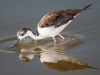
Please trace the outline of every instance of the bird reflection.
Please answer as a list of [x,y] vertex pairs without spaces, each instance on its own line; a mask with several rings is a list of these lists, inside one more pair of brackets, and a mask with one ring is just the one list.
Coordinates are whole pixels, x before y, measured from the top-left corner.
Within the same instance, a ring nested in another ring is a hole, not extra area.
[[35,56],[38,56],[40,60],[40,62],[46,66],[48,68],[52,70],[56,70],[62,72],[72,70],[79,70],[89,68],[94,69],[98,69],[90,66],[89,67],[87,63],[81,62],[76,58],[72,56],[70,56],[66,54],[65,55],[65,50],[66,50],[71,47],[73,46],[73,47],[77,45],[71,44],[61,44],[56,46],[51,45],[47,45],[41,46],[40,45],[32,47],[22,48],[20,51],[19,55],[19,59],[23,61],[28,62],[34,59]]
[[19,55],[19,59],[25,62],[28,62],[34,59],[35,55],[35,54],[34,50],[29,49],[25,48],[24,48],[20,50]]

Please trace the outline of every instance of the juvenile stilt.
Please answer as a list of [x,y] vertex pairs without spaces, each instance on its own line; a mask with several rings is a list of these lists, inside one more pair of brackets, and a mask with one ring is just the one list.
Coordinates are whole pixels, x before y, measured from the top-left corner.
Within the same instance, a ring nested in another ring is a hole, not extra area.
[[[84,7],[85,8],[74,9],[70,9],[66,10],[68,9],[64,10],[55,10],[49,13],[48,13],[45,15],[43,17],[37,25],[37,30],[35,34],[31,29],[27,28],[22,28],[17,32],[17,36],[20,41],[26,37],[28,37],[28,36],[35,40],[38,40],[43,39],[48,37],[52,37],[54,41],[54,43],[58,43],[57,42],[54,36],[59,35],[62,39],[63,42],[65,39],[66,38],[59,33],[63,30],[64,30],[64,28],[68,26],[72,21],[73,20],[74,20],[76,16],[80,14],[82,12],[88,9],[89,9],[90,6],[92,6],[92,4],[89,5]],[[49,34],[50,32],[50,36]]]

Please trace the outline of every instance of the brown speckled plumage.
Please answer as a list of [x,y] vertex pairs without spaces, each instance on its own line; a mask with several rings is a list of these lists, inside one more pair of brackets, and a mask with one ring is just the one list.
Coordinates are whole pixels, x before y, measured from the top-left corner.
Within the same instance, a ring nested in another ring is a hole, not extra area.
[[70,20],[74,19],[74,15],[75,16],[81,12],[85,10],[93,4],[89,5],[81,9],[77,9],[73,10],[74,9],[62,10],[56,10],[46,14],[40,21],[38,24],[38,26],[42,28],[47,27],[53,26],[58,27],[66,23]]

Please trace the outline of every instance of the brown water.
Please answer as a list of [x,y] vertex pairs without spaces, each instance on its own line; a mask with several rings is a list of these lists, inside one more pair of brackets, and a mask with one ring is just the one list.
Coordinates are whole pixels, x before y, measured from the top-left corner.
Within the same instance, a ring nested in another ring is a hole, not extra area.
[[[35,0],[0,0],[0,75],[100,75],[100,69],[99,71],[100,65],[100,21],[99,23],[100,17],[100,0],[74,0],[76,1],[70,0],[41,0],[43,1],[38,0],[34,1]],[[53,45],[53,41],[52,38],[48,38],[43,40],[37,41],[33,41],[29,43],[25,44],[16,44],[18,45],[10,49],[10,47],[16,43],[17,37],[16,39],[16,34],[19,29],[23,27],[27,27],[33,29],[34,32],[36,30],[36,26],[37,24],[44,14],[53,10],[61,9],[76,8],[80,8],[92,3],[94,5],[88,10],[84,12],[75,19],[74,20],[68,27],[66,27],[62,33],[66,38],[65,42],[61,44],[61,40],[58,36],[57,39],[58,45],[56,46]],[[25,61],[30,61],[28,62],[23,62]],[[30,60],[28,59],[30,56]]]

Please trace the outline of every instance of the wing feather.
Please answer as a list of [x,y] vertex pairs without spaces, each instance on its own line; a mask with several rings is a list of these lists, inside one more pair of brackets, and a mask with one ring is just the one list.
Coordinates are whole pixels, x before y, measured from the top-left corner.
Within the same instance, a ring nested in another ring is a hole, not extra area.
[[38,24],[38,26],[42,28],[46,27],[55,26],[53,27],[58,27],[64,25],[65,23],[69,23],[67,22],[75,18],[73,17],[75,16],[81,12],[89,8],[89,7],[93,4],[89,5],[81,9],[76,9],[72,10],[74,9],[62,10],[56,10],[46,14],[40,21]]

